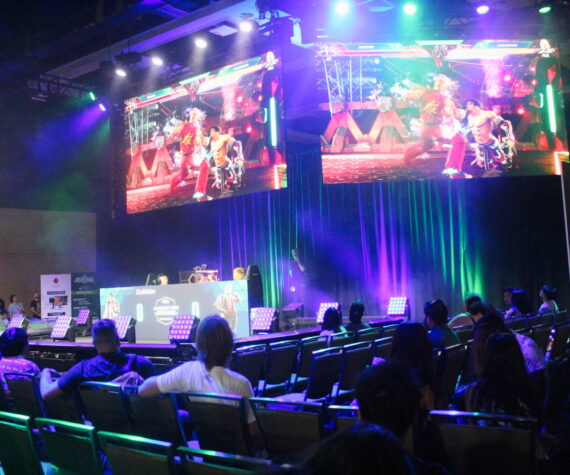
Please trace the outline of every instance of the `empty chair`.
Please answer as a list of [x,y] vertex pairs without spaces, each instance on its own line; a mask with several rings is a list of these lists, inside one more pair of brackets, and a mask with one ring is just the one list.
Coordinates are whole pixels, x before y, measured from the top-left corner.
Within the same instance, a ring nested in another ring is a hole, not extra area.
[[335,397],[335,402],[340,402],[349,399],[351,400],[354,392],[355,384],[358,374],[371,364],[372,358],[372,342],[362,342],[349,345],[343,346],[343,358],[340,378]]
[[552,328],[548,325],[543,325],[532,328],[531,337],[543,351],[546,351],[551,334]]
[[254,417],[249,416],[251,409],[248,405],[246,414],[246,401],[243,396],[191,393],[184,400],[196,433],[201,449],[214,450],[248,456],[253,455],[249,432],[248,422],[254,422]]
[[326,348],[327,344],[327,336],[317,336],[301,339],[298,343],[299,347],[298,352],[298,359],[296,372],[293,386],[297,392],[298,391],[305,388],[310,374],[313,352]]
[[439,407],[447,407],[451,397],[455,392],[460,378],[465,368],[467,361],[467,347],[464,343],[450,347],[444,349],[439,359],[437,373],[440,385],[440,394]]
[[283,394],[289,388],[297,357],[298,346],[296,342],[287,341],[269,344],[268,349],[267,358],[264,376],[260,393],[262,396],[266,396]]
[[175,445],[186,445],[187,441],[178,413],[178,407],[175,396],[170,394],[147,398],[140,397],[136,392],[130,393],[131,389],[126,390],[128,404],[132,414],[134,427],[132,429],[134,433],[143,437],[170,442]]
[[3,473],[9,474],[34,475],[43,475],[43,470],[32,439],[31,422],[30,416],[4,412],[0,412],[0,462],[2,466]]
[[113,433],[105,431],[97,432],[97,436],[103,451],[106,456],[113,473],[124,475],[168,475],[176,473],[174,465],[174,449],[172,443],[145,438]]
[[122,433],[126,434],[131,432],[127,409],[125,403],[121,386],[113,383],[97,382],[82,382],[79,387],[79,392],[82,403],[86,411],[86,417],[97,430]]
[[274,399],[260,398],[251,398],[250,402],[258,422],[270,459],[279,462],[294,462],[299,461],[305,452],[320,441],[322,437],[323,419],[323,404],[278,401]]
[[13,412],[26,415],[34,418],[43,416],[44,411],[39,392],[39,388],[35,377],[25,373],[4,373],[3,377],[7,385],[11,395],[11,403]]
[[263,473],[270,467],[271,461],[262,459],[224,453],[210,450],[206,451],[185,447],[178,447],[176,453],[180,460],[180,464],[178,473],[192,475],[222,475]]
[[342,332],[338,333],[335,333],[329,336],[329,346],[333,347],[337,347],[346,345],[354,342],[354,334],[350,332]]
[[388,336],[390,337],[385,337],[378,339],[373,342],[373,356],[377,358],[381,358],[385,360],[389,357],[391,351],[392,341],[392,336]]
[[35,422],[45,446],[49,462],[59,470],[66,472],[86,474],[103,474],[102,459],[98,449],[98,444],[95,437],[95,427],[64,421],[42,418],[37,418]]
[[256,346],[251,346],[239,348],[233,353],[232,361],[230,367],[234,371],[246,377],[251,383],[254,394],[257,394],[260,380],[261,380],[267,354],[267,349],[266,345],[254,345]]
[[328,416],[331,423],[329,426],[333,431],[341,431],[351,426],[359,420],[359,408],[354,406],[329,405],[327,409]]
[[529,474],[536,473],[535,451],[534,446],[536,430],[536,419],[477,413],[463,413],[456,411],[431,411],[431,417],[443,445],[447,467],[451,473],[462,474],[500,474],[504,473]]
[[375,328],[368,328],[370,329],[365,329],[357,331],[355,335],[356,342],[370,341],[374,341],[375,340],[381,336],[379,329]]
[[524,328],[528,328],[528,320],[523,316],[524,317],[519,317],[505,321],[505,324],[511,329],[516,331]]
[[550,348],[549,355],[547,355],[550,360],[554,360],[563,356],[564,356],[567,345],[568,340],[570,337],[570,323],[565,323],[565,324],[556,326],[554,330],[554,334],[551,342],[550,343]]

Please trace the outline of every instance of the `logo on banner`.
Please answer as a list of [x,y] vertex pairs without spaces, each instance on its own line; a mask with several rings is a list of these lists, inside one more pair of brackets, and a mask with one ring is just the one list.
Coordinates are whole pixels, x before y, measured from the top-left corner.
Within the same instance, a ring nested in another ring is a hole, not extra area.
[[173,321],[175,316],[179,314],[180,306],[176,304],[175,299],[168,297],[162,297],[156,301],[153,310],[156,320],[160,323],[164,325],[171,325]]

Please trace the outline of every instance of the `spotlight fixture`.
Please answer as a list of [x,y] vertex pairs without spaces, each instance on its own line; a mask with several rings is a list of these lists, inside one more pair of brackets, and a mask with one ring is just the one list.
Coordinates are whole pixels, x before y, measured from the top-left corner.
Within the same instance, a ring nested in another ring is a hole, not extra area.
[[105,105],[101,102],[99,102],[98,106],[101,111],[104,112],[107,110]]
[[521,106],[517,108],[517,114],[520,115],[524,115],[525,111],[525,108]]
[[89,91],[88,95],[91,100],[94,101],[97,99],[95,93],[93,91]]
[[340,306],[338,302],[321,302],[317,311],[316,322],[318,324],[322,324],[322,323],[324,319],[324,313],[330,308],[334,308],[338,310]]
[[242,20],[239,24],[239,29],[241,32],[248,33],[253,31],[254,27],[254,22],[250,20]]
[[476,11],[479,15],[483,15],[487,14],[490,10],[490,6],[488,4],[482,3],[484,4],[481,4],[476,7]]
[[503,76],[503,80],[506,82],[510,82],[512,79],[512,75],[508,73],[507,73]]
[[200,37],[199,37],[194,40],[194,42],[196,47],[201,49],[205,49],[208,45],[207,41],[204,38]]
[[127,74],[126,70],[122,67],[121,66],[117,66],[115,70],[115,74],[120,77],[126,77],[127,75]]
[[408,314],[409,306],[409,299],[406,297],[390,297],[387,314],[389,316],[405,316]]
[[538,12],[541,14],[546,14],[551,12],[552,10],[552,6],[551,4],[547,2],[544,2],[538,5]]
[[161,57],[152,55],[154,56],[151,57],[151,61],[153,65],[158,66],[162,66],[164,63],[163,59]]
[[349,2],[345,1],[337,1],[335,5],[335,12],[339,15],[343,16],[349,13],[350,10],[350,6]]
[[403,13],[409,16],[415,15],[417,11],[417,6],[413,3],[407,3],[403,5]]

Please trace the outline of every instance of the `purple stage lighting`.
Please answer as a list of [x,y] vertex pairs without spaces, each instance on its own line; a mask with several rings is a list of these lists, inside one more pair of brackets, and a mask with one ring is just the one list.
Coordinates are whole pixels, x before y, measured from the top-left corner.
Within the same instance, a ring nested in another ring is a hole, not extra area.
[[319,308],[317,312],[317,318],[316,322],[317,324],[321,324],[322,323],[324,318],[324,314],[328,308],[334,308],[338,310],[339,306],[339,302],[322,302],[324,303],[320,303]]
[[76,324],[79,325],[86,325],[87,323],[90,312],[90,309],[81,309],[78,314]]
[[275,308],[252,308],[250,313],[251,323],[251,331],[270,331],[277,311]]
[[72,316],[61,316],[57,318],[57,319],[50,336],[53,339],[66,339],[67,332],[71,325],[72,321]]
[[27,328],[27,319],[26,319],[24,314],[13,314],[11,319],[6,328]]
[[252,21],[248,20],[244,20],[239,23],[239,30],[245,33],[248,33],[254,30],[254,25]]
[[152,56],[151,59],[152,64],[156,66],[162,66],[164,63],[163,59],[161,57],[157,56]]
[[124,339],[126,337],[127,331],[130,325],[132,320],[132,316],[118,316],[111,319],[114,320],[117,330],[120,339]]
[[105,112],[107,110],[105,105],[104,104],[100,102],[98,105],[99,109],[103,112]]
[[126,70],[122,67],[118,66],[115,70],[115,74],[120,77],[126,77],[127,75],[127,74]]
[[345,16],[350,10],[350,6],[349,2],[345,1],[337,1],[335,5],[335,12],[339,15]]
[[174,341],[188,341],[192,332],[195,323],[196,317],[193,315],[178,315],[174,317],[173,322],[170,327],[169,332],[169,340]]
[[482,5],[477,6],[476,11],[479,15],[483,15],[487,14],[490,10],[490,9],[489,5],[485,4],[480,4]]
[[408,310],[409,300],[407,297],[390,297],[388,309],[388,313],[387,311],[388,316],[405,316]]

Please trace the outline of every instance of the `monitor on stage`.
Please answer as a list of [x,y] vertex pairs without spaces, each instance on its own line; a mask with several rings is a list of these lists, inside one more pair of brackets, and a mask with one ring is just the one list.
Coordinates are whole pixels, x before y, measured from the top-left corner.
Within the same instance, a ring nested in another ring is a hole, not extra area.
[[126,190],[126,206],[128,214],[192,203],[202,202],[255,192],[286,188],[285,140],[282,126],[283,106],[281,59],[277,53],[268,51],[262,55],[226,66],[220,69],[186,78],[168,87],[129,99],[125,103],[125,147],[123,156],[127,163]]
[[562,98],[562,86],[558,47],[548,39],[522,40],[457,40],[413,41],[401,43],[350,43],[328,42],[317,45],[317,89],[321,130],[321,152],[324,184],[402,180],[447,179],[560,174],[560,161],[568,158]]
[[225,281],[138,287],[109,288],[100,290],[100,299],[103,318],[113,318],[120,315],[131,315],[136,321],[136,331],[137,341],[150,342],[168,342],[169,328],[175,316],[188,314],[203,318],[211,314],[218,314],[225,317],[237,338],[248,337],[250,333],[247,281]]

